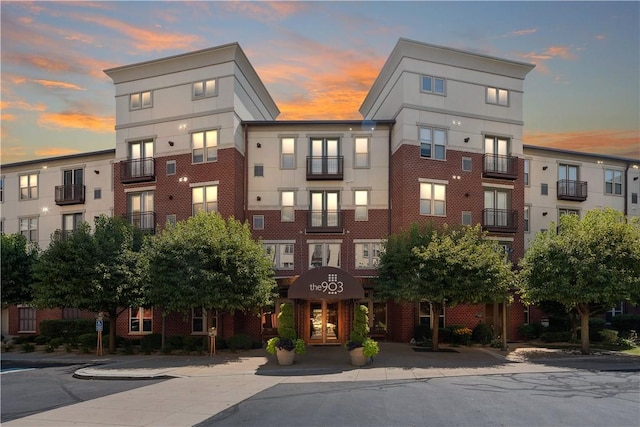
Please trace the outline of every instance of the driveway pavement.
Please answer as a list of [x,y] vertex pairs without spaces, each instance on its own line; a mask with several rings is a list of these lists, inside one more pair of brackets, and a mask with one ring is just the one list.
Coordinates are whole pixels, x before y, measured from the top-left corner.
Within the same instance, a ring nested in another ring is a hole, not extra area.
[[544,352],[525,348],[514,348],[508,352],[490,348],[470,347],[443,348],[450,351],[436,352],[415,351],[409,344],[389,343],[382,342],[380,353],[371,364],[358,368],[350,366],[348,353],[342,347],[327,347],[309,346],[305,355],[296,355],[296,362],[290,366],[278,366],[274,356],[269,355],[262,349],[234,353],[222,350],[213,356],[111,355],[100,357],[93,355],[71,355],[64,353],[4,353],[1,359],[86,365],[76,371],[74,376],[88,380],[164,378],[174,378],[167,381],[45,412],[5,423],[6,427],[31,426],[192,426],[274,385],[287,383],[368,381],[421,379],[457,376],[558,372],[577,369],[600,370],[640,371],[640,357],[604,353],[584,356],[557,351]]

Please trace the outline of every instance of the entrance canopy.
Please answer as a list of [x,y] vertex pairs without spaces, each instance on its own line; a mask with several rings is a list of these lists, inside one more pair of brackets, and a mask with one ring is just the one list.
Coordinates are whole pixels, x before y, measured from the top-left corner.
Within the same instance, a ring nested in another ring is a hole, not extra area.
[[358,280],[344,270],[334,267],[327,266],[312,269],[299,276],[288,290],[288,298],[293,299],[303,299],[307,300],[320,299],[360,299],[364,298],[364,291]]

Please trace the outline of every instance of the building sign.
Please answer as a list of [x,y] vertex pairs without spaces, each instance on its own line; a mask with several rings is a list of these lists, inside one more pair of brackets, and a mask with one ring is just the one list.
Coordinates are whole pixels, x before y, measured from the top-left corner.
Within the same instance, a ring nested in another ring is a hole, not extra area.
[[334,267],[322,267],[309,270],[296,279],[289,289],[288,293],[288,297],[292,299],[359,299],[364,298],[364,291],[359,281],[344,270]]

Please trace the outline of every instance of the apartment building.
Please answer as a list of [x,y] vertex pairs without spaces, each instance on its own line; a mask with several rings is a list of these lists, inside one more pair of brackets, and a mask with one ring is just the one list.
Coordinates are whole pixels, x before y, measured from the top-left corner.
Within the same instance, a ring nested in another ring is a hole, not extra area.
[[[524,80],[533,65],[400,38],[359,109],[363,120],[276,121],[280,111],[239,45],[235,43],[161,59],[104,70],[114,80],[116,103],[116,141],[107,163],[113,162],[112,197],[108,209],[150,234],[203,210],[249,222],[255,237],[261,239],[272,259],[281,298],[273,307],[264,307],[262,317],[207,311],[195,306],[187,321],[180,315],[166,317],[166,334],[206,334],[208,326],[216,326],[222,338],[243,332],[262,340],[275,334],[277,306],[284,301],[294,302],[298,332],[309,344],[343,344],[348,338],[356,303],[369,305],[372,335],[392,341],[410,341],[415,324],[443,325],[489,323],[498,332],[506,318],[509,338],[517,338],[517,327],[529,320],[529,310],[518,301],[506,307],[499,303],[446,308],[440,319],[433,319],[429,303],[407,304],[378,302],[375,293],[376,268],[383,239],[415,222],[434,221],[441,224],[480,224],[505,250],[515,263],[523,255],[528,239],[559,213],[548,206],[567,209],[585,201],[555,199],[555,194],[577,191],[574,184],[559,184],[565,180],[596,179],[586,174],[587,164],[600,164],[600,196],[589,194],[589,202],[623,209],[616,185],[620,169],[626,178],[621,191],[628,195],[628,210],[638,205],[631,192],[637,171],[626,159],[597,157],[522,145]],[[162,314],[152,307],[132,307],[116,327],[120,335],[132,337],[162,330]],[[548,197],[534,195],[544,184],[553,186]],[[565,167],[579,165],[585,170],[578,175]],[[597,184],[589,184],[589,191],[597,191]]]
[[[66,234],[75,230],[80,222],[85,221],[93,224],[93,218],[103,214],[113,216],[113,165],[115,149],[71,155],[2,165],[0,175],[0,205],[1,209],[0,230],[6,234],[21,233],[26,237],[27,241],[45,250],[48,246],[52,235],[57,229]],[[35,333],[41,320],[64,317],[71,318],[81,315],[77,310],[36,310],[29,306],[12,306],[8,307],[2,306],[2,335],[16,335],[20,333]]]

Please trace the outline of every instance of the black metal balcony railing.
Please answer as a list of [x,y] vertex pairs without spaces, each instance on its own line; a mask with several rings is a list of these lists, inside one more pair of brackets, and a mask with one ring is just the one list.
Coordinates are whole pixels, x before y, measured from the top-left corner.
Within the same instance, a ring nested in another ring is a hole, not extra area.
[[145,211],[143,212],[135,212],[127,214],[126,217],[127,221],[135,227],[139,229],[144,233],[155,234],[155,212],[151,211]]
[[583,181],[565,180],[564,179],[557,181],[557,199],[560,200],[585,201],[587,198],[587,182]]
[[55,187],[55,201],[56,205],[60,205],[85,204],[85,185],[62,185]]
[[509,209],[483,209],[483,221],[482,226],[484,230],[492,232],[505,232],[512,233],[517,231],[517,211]]
[[121,161],[120,164],[120,168],[121,182],[124,183],[151,181],[155,179],[155,159],[151,156],[146,158],[136,159]]
[[331,211],[324,210],[320,211],[307,211],[307,232],[320,233],[334,233],[343,231],[342,215],[342,211]]
[[307,180],[342,180],[344,175],[344,156],[308,156],[306,168],[307,172]]
[[510,155],[484,154],[483,157],[483,177],[506,179],[513,180],[517,179],[518,171],[518,158]]

